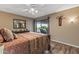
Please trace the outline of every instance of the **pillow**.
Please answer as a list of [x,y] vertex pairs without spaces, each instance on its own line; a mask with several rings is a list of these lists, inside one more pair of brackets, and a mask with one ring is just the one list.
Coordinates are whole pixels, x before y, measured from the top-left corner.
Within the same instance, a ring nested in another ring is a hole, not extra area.
[[13,31],[15,30],[11,31],[14,33],[20,33],[31,32],[27,29],[19,29],[19,31],[17,30]]
[[0,35],[0,43],[4,42],[4,40],[1,34]]
[[27,29],[25,29],[26,32],[31,32]]
[[4,28],[1,28],[0,30],[1,34],[3,37],[5,41],[10,41],[14,39],[13,33],[8,29]]
[[17,39],[17,35],[14,33],[13,32],[14,39]]

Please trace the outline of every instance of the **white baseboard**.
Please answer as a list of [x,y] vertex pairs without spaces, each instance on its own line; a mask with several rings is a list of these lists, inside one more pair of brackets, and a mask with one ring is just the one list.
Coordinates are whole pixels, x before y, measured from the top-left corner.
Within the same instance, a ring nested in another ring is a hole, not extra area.
[[67,45],[74,47],[79,48],[79,46],[75,45],[74,45],[67,43],[61,41],[55,40],[50,40],[56,42]]

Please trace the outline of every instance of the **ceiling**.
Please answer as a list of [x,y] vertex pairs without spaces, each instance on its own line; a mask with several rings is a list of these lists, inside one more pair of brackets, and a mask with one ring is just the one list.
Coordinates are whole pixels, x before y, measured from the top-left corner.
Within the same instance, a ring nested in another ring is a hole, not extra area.
[[[27,4],[29,5],[25,4],[0,4],[0,11],[2,11],[15,14],[27,17],[34,18],[35,18],[47,15],[53,13],[67,9],[79,6],[78,4],[41,4],[43,5],[39,4]],[[36,8],[34,9],[38,10],[38,13],[33,14],[28,12],[29,11],[23,11],[26,9],[30,10],[29,9],[31,8]]]

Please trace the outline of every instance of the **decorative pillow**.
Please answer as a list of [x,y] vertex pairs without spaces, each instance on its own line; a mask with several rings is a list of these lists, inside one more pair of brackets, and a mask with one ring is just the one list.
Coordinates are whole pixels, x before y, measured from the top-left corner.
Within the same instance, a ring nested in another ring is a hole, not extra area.
[[13,32],[14,39],[17,39],[17,35],[14,33]]
[[14,33],[20,33],[31,32],[27,29],[19,29],[19,31],[17,30],[13,31],[15,30],[11,31]]
[[26,32],[31,32],[27,29],[25,29]]
[[4,40],[1,34],[0,35],[0,43],[4,42]]
[[5,41],[10,41],[14,39],[13,33],[8,29],[4,28],[0,29],[1,34],[3,37]]

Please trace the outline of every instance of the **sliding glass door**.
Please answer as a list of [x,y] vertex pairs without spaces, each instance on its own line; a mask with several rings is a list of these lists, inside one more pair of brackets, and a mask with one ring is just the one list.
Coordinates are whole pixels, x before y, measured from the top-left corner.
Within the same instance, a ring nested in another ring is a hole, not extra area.
[[36,20],[35,23],[35,32],[44,33],[44,34],[48,34],[49,26],[48,28],[49,21],[47,20]]

